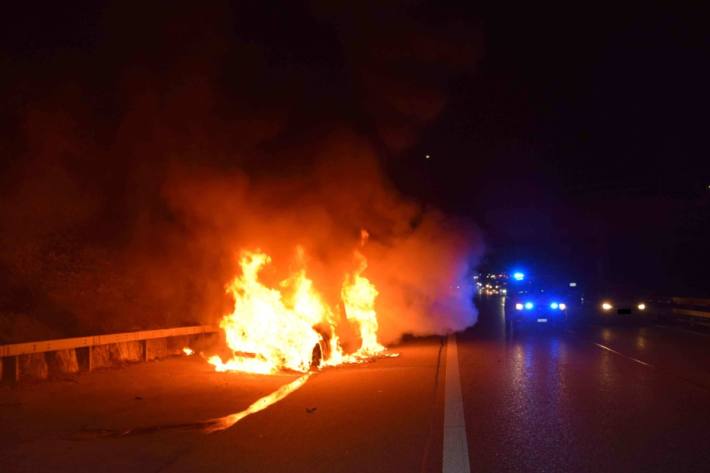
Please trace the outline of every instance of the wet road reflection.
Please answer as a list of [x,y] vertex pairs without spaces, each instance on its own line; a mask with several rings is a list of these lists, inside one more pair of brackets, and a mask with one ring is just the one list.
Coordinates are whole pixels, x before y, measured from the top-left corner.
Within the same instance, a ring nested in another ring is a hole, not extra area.
[[521,328],[512,333],[506,329],[504,312],[497,300],[481,305],[480,324],[461,337],[460,358],[466,422],[470,427],[471,471],[670,471],[702,471],[710,457],[701,446],[710,422],[710,391],[678,377],[678,373],[702,373],[710,363],[710,351],[702,338],[668,333],[662,328],[650,326],[599,326],[580,323],[568,328],[534,326]]

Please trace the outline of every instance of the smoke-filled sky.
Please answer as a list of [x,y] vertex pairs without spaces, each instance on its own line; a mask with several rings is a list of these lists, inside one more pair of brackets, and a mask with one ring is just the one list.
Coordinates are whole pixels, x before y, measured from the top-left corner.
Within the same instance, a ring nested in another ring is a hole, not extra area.
[[622,280],[667,294],[705,295],[710,231],[708,148],[704,132],[708,77],[706,28],[694,10],[651,2],[619,5],[498,2],[468,3],[403,0],[344,2],[104,2],[18,4],[4,11],[0,33],[0,160],[0,337],[13,339],[215,320],[225,309],[224,284],[235,274],[237,250],[254,245],[274,253],[274,273],[284,270],[297,243],[306,246],[316,280],[329,293],[365,226],[373,236],[365,249],[374,282],[398,288],[382,292],[380,304],[398,314],[382,323],[387,337],[459,327],[476,320],[471,308],[446,292],[487,253],[486,264],[499,268],[518,261],[575,274],[576,279]]
[[472,220],[450,215],[398,190],[383,165],[414,145],[421,130],[432,123],[445,107],[450,79],[474,70],[482,52],[481,30],[450,12],[430,18],[431,9],[416,2],[370,3],[334,7],[329,1],[275,6],[259,2],[163,3],[113,2],[100,6],[89,3],[18,12],[8,26],[2,62],[5,136],[3,142],[0,266],[2,281],[0,333],[6,340],[217,321],[229,308],[224,286],[236,274],[239,250],[260,248],[272,255],[271,282],[286,278],[298,244],[306,249],[309,273],[328,301],[335,304],[344,275],[352,269],[362,227],[372,235],[363,252],[369,259],[368,275],[382,293],[378,301],[383,340],[392,341],[404,333],[424,334],[463,328],[475,322],[469,278],[483,251],[483,238]]

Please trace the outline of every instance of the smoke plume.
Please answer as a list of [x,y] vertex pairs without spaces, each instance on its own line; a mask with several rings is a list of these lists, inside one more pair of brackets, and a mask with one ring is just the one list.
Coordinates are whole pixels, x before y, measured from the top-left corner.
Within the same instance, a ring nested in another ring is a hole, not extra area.
[[399,2],[389,7],[336,7],[327,2],[285,7],[277,14],[263,7],[213,2],[210,7],[143,5],[139,14],[124,1],[93,11],[88,27],[70,24],[34,42],[20,39],[3,52],[1,65],[13,68],[2,84],[7,102],[2,121],[12,133],[1,143],[4,171],[0,185],[0,340],[17,340],[200,323],[215,323],[231,308],[224,286],[236,274],[239,250],[261,248],[274,258],[263,277],[276,282],[287,274],[298,244],[305,249],[308,271],[325,298],[335,304],[344,274],[353,270],[353,253],[363,227],[372,235],[362,251],[370,263],[366,274],[381,291],[377,305],[383,341],[393,341],[404,333],[427,334],[459,329],[475,323],[470,273],[482,252],[481,237],[472,223],[458,220],[399,193],[382,166],[416,141],[417,132],[433,120],[445,105],[447,81],[475,65],[480,41],[476,30],[447,17],[424,25],[425,10],[415,2]]

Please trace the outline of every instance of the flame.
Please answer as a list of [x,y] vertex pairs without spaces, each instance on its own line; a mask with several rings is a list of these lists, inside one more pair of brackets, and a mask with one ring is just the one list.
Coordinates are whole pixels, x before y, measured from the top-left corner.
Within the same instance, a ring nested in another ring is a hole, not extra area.
[[375,301],[379,293],[371,281],[361,275],[367,267],[367,262],[365,258],[360,252],[356,251],[355,255],[359,262],[359,268],[352,275],[347,275],[341,291],[341,295],[345,309],[347,320],[358,322],[362,341],[361,348],[355,353],[355,357],[366,357],[378,354],[386,349],[377,340],[378,323],[376,312],[374,308]]
[[300,303],[298,308],[287,306],[280,291],[265,286],[259,281],[258,276],[263,267],[271,261],[269,256],[259,251],[255,252],[243,251],[240,260],[242,275],[234,279],[227,289],[235,300],[233,312],[222,319],[220,326],[224,331],[227,339],[227,344],[234,353],[234,357],[225,363],[216,355],[207,360],[214,365],[218,371],[243,371],[265,374],[274,373],[284,369],[306,372],[310,369],[313,348],[320,342],[321,336],[312,326],[318,322],[317,302],[302,302],[300,293],[311,290],[304,271],[296,276],[297,291],[293,302]]
[[[299,246],[296,254],[301,268],[279,284],[279,289],[267,287],[259,279],[259,274],[272,260],[262,251],[241,251],[239,262],[241,272],[227,287],[227,291],[234,299],[233,311],[221,319],[220,326],[225,334],[226,342],[233,356],[225,361],[216,354],[208,359],[217,371],[241,371],[260,374],[271,374],[284,370],[307,372],[313,368],[358,362],[382,353],[386,348],[377,341],[378,324],[375,303],[378,293],[374,284],[361,274],[367,269],[367,260],[360,251],[355,251],[357,270],[346,275],[341,289],[342,309],[347,320],[358,324],[362,345],[353,353],[345,355],[337,333],[338,312],[328,305],[315,288],[305,269],[305,250]],[[363,230],[361,234],[361,247],[365,244],[369,235]]]

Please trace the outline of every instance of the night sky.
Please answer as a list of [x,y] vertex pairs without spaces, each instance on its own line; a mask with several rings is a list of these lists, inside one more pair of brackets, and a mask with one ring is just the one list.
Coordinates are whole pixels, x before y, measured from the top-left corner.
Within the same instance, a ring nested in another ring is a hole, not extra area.
[[[537,2],[526,7],[511,1],[478,9],[485,43],[485,54],[474,73],[453,82],[448,107],[424,133],[408,159],[419,162],[404,181],[412,192],[423,189],[428,199],[472,216],[488,231],[492,266],[505,267],[526,260],[532,267],[541,264],[624,285],[690,292],[708,290],[710,279],[707,275],[710,208],[710,162],[706,136],[709,72],[707,59],[710,43],[701,18],[694,10],[651,3],[605,6],[600,3],[553,5]],[[429,152],[431,161],[420,159]]]
[[7,235],[23,221],[31,227],[81,221],[84,229],[78,244],[120,247],[135,238],[131,230],[147,217],[170,221],[157,190],[176,161],[226,170],[241,169],[254,178],[296,178],[319,158],[316,144],[335,129],[345,128],[367,140],[394,186],[418,203],[474,222],[482,231],[487,250],[486,266],[502,269],[516,263],[563,272],[588,282],[633,285],[664,294],[707,295],[710,229],[710,171],[707,135],[709,39],[700,15],[690,8],[653,2],[607,6],[598,3],[492,2],[462,7],[438,2],[361,2],[343,7],[324,2],[215,2],[204,8],[180,2],[79,2],[16,6],[4,10],[0,38],[2,108],[3,230]]

